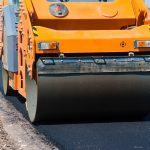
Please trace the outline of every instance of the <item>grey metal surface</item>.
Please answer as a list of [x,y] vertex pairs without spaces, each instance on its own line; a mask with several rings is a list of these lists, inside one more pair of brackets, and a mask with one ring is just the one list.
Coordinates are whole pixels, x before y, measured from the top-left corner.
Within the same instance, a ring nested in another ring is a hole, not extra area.
[[141,72],[149,72],[150,70],[150,56],[143,56],[125,57],[121,57],[117,56],[119,57],[73,57],[67,58],[69,57],[61,58],[52,58],[48,57],[46,58],[40,58],[37,63],[38,69],[38,74],[60,75],[67,74],[80,74],[91,73],[89,74],[96,73],[114,73],[118,72],[122,73]]
[[149,0],[144,0],[147,7],[150,9],[150,4]]
[[15,13],[16,9],[16,6],[14,5],[9,5],[3,8],[4,27],[4,46],[2,62],[3,62],[4,66],[5,69],[12,72],[16,72],[18,69],[18,60],[17,43],[17,36],[16,25],[15,23],[17,22]]
[[8,0],[8,4],[10,5],[18,3],[17,2],[17,0]]
[[3,87],[2,85],[3,93],[5,95],[7,95],[8,93],[9,82],[8,84],[9,80],[8,72],[2,67],[2,83]]

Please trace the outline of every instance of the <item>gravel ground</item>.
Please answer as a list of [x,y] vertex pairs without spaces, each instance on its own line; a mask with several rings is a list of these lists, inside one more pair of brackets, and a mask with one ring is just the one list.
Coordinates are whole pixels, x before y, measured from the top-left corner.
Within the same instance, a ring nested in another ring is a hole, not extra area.
[[10,138],[6,132],[3,127],[3,125],[0,119],[0,150],[14,150],[19,149],[17,145],[16,147],[16,145],[12,139],[10,139]]
[[0,150],[9,150],[7,149],[16,150],[58,150],[50,141],[48,142],[44,136],[38,132],[30,122],[18,111],[16,109],[12,104],[11,101],[11,96],[10,98],[10,102],[6,100],[0,92]]
[[20,102],[16,97],[12,96],[8,97],[4,97],[2,94],[2,87],[1,82],[2,84],[1,77],[1,63],[0,65],[0,150],[58,150],[58,148],[54,146],[51,142],[46,139],[44,135],[37,130],[34,125],[31,124],[28,120],[27,113],[25,109],[25,105]]

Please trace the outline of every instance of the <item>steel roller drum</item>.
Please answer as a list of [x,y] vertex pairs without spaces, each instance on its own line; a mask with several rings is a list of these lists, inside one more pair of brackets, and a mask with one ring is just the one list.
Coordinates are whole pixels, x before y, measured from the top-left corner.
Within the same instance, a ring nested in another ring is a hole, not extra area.
[[27,79],[27,88],[28,110],[31,121],[46,120],[60,120],[78,118],[99,118],[108,117],[113,115],[117,116],[122,115],[122,116],[127,115],[131,116],[136,115],[143,113],[148,113],[150,110],[150,73],[122,73],[88,74],[42,74],[38,72],[37,75],[37,81],[33,80]]

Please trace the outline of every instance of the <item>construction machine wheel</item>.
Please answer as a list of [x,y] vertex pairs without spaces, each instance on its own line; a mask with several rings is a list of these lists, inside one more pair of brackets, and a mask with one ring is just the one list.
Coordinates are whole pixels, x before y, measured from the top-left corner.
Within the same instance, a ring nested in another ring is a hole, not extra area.
[[29,118],[31,122],[36,122],[38,117],[37,112],[37,105],[38,101],[37,96],[38,95],[37,90],[37,84],[35,80],[34,79],[30,79],[29,75],[28,74],[26,70],[26,110],[27,108]]
[[[2,64],[2,80],[3,90],[3,94],[6,96],[10,95],[10,92],[11,90],[9,86],[9,76],[8,72],[4,67]],[[7,44],[6,41],[6,32],[4,27],[3,26],[3,31],[4,29],[2,37],[3,41],[3,49],[2,53],[3,53],[2,57],[4,57],[5,53],[4,55],[4,51],[5,49]]]
[[4,69],[3,65],[2,68],[2,78],[3,92],[5,96],[11,95],[10,94],[12,90],[9,85],[9,78],[8,71]]

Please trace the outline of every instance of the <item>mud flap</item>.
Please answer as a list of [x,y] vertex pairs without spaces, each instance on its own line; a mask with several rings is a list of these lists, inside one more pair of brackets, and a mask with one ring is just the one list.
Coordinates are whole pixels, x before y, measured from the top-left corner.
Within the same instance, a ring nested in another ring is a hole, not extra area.
[[4,30],[3,37],[4,35],[3,44],[3,54],[2,61],[5,69],[12,72],[17,72],[18,68],[18,59],[17,42],[17,30],[16,28],[17,18],[15,14],[15,12],[17,9],[16,5],[8,5],[3,8],[4,25]]

